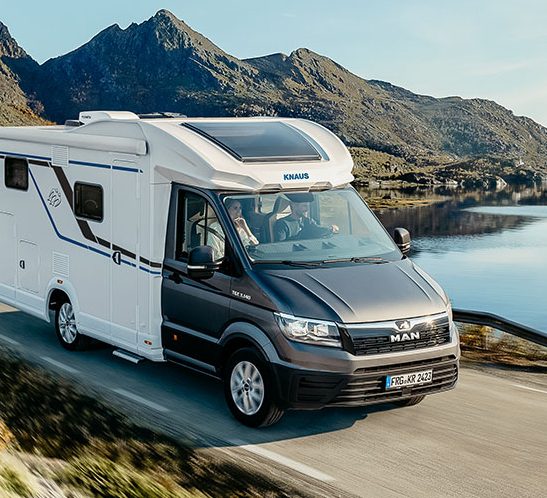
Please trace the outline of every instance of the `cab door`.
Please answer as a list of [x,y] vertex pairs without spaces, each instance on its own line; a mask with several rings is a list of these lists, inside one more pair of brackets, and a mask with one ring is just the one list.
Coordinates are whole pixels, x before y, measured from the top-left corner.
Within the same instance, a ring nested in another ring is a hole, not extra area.
[[[162,329],[162,341],[165,348],[185,356],[209,363],[213,362],[216,351],[215,345],[223,330],[229,316],[231,284],[232,280],[227,262],[225,232],[211,204],[202,195],[181,189],[175,191],[172,195],[166,255],[163,272],[162,295],[163,324]],[[212,246],[216,259],[223,261],[220,268],[210,279],[200,280],[190,278],[187,271],[188,257],[191,250],[201,245]]]

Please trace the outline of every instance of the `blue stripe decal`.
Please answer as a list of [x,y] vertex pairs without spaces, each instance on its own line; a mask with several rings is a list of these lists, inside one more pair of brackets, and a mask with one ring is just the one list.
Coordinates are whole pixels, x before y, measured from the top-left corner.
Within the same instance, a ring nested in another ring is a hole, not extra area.
[[3,155],[15,157],[26,158],[39,160],[51,162],[51,158],[50,157],[38,156],[26,154],[22,154],[10,152],[0,151],[0,154]]
[[111,165],[102,164],[98,163],[87,162],[81,161],[69,160],[69,164],[93,167],[105,169],[111,169]]
[[[111,169],[119,171],[131,172],[136,173],[143,173],[143,170],[136,168],[125,167],[119,166],[114,166],[106,164],[81,161],[73,160],[69,160],[69,164],[81,166],[93,167],[97,168],[106,169]],[[3,151],[0,151],[0,155],[22,158],[32,159],[45,161],[52,162],[51,157],[39,156],[27,154],[23,154]]]
[[145,268],[141,266],[138,268],[143,271],[152,275],[161,275],[161,272],[152,271]]
[[[39,188],[30,168],[29,169],[29,173],[33,183],[37,191],[43,206],[54,230],[59,239],[85,249],[87,249],[93,252],[108,258],[111,259],[111,255],[103,251],[65,236],[60,233],[47,206]],[[153,275],[162,275],[158,272],[152,272],[141,266],[138,268]],[[123,263],[133,268],[137,268],[136,264],[126,261],[127,260],[122,260]]]
[[69,238],[61,234],[57,228],[53,219],[47,207],[43,197],[32,172],[29,167],[29,173],[38,193],[43,206],[44,207],[56,234],[62,240],[73,244],[82,248],[84,248],[106,257],[110,258],[110,254],[77,241]]
[[119,171],[131,172],[136,173],[143,173],[143,171],[137,168],[133,168],[120,166],[114,166],[105,164],[89,162],[82,161],[70,160],[69,163],[75,165],[91,167],[99,168],[104,169],[111,169]]
[[142,170],[134,168],[117,166],[112,166],[113,171],[114,170],[131,172],[138,173],[142,173]]

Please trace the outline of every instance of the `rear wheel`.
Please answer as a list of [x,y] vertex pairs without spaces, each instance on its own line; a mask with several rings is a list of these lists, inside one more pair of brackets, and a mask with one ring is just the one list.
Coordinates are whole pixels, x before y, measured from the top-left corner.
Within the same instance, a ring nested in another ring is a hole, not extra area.
[[62,346],[66,349],[72,351],[85,349],[89,344],[89,339],[85,336],[79,333],[76,323],[75,315],[73,307],[70,301],[65,301],[58,306],[56,311],[55,322],[57,337]]
[[402,407],[406,407],[415,405],[421,402],[425,397],[425,395],[418,395],[420,396],[415,396],[407,399],[401,400],[395,402],[396,405]]
[[245,348],[235,352],[229,359],[225,368],[224,381],[224,386],[226,401],[234,417],[242,423],[251,427],[263,427],[271,425],[279,421],[284,412],[279,407],[275,400],[273,384],[269,367],[256,350],[252,348]]

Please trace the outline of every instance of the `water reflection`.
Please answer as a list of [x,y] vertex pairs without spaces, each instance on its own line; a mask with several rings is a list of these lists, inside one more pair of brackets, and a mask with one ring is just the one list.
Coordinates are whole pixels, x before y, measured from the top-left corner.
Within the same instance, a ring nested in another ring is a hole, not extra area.
[[[450,295],[455,307],[492,312],[536,328],[547,331],[547,198],[545,189],[533,189],[513,190],[508,189],[501,192],[457,192],[450,196],[445,192],[443,201],[430,206],[381,211],[377,213],[390,232],[397,226],[407,227],[413,235],[414,250],[411,258],[440,282]],[[416,192],[397,194],[416,196]],[[426,190],[418,194],[428,196]]]
[[517,228],[531,221],[527,216],[496,216],[489,213],[478,213],[467,210],[471,208],[486,205],[505,206],[528,203],[547,204],[544,190],[538,189],[505,190],[497,192],[467,191],[461,192],[444,189],[408,189],[389,194],[384,191],[359,191],[366,199],[369,195],[378,196],[390,195],[411,198],[434,198],[440,200],[431,205],[400,209],[384,209],[376,211],[377,216],[391,234],[396,226],[406,227],[414,238],[431,235],[442,236],[472,235],[497,232],[508,229]]

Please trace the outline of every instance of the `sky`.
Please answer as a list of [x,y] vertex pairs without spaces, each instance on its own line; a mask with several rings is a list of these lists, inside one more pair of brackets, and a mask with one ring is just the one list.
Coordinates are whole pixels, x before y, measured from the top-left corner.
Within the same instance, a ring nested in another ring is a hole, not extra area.
[[288,53],[303,46],[329,57],[363,78],[384,80],[418,93],[440,97],[454,95],[492,99],[520,115],[526,115],[547,127],[547,1],[543,0],[286,0],[265,1],[261,0],[95,0],[91,2],[78,0],[20,0],[4,3],[0,18],[23,48],[40,63],[81,46],[101,30],[117,22],[123,29],[133,22],[141,23],[165,7],[227,52],[241,59],[279,52]]

